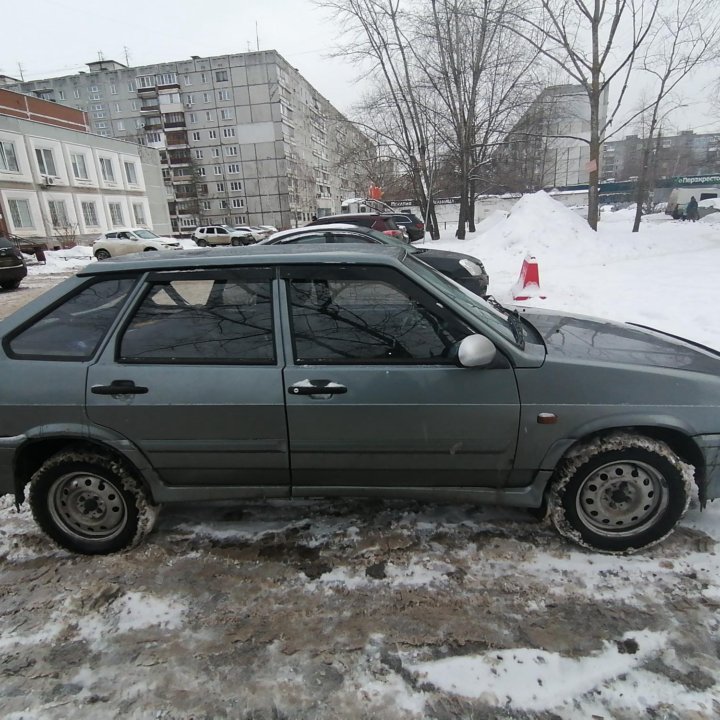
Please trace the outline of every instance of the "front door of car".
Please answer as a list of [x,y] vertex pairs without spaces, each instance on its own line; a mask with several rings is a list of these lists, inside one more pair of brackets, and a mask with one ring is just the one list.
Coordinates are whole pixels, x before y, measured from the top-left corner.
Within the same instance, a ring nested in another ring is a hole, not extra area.
[[229,244],[230,240],[229,232],[223,228],[216,228],[216,238],[215,242],[219,244]]
[[209,271],[157,272],[149,275],[142,295],[88,373],[86,403],[89,418],[96,423],[116,430],[139,447],[166,484],[173,486],[272,486],[288,489],[289,475],[285,405],[282,381],[282,349],[274,329],[278,326],[272,290],[274,269],[268,268],[233,268]]
[[516,448],[520,406],[515,374],[506,358],[499,353],[495,362],[487,368],[461,368],[452,357],[459,340],[474,332],[448,308],[397,270],[380,266],[356,267],[325,266],[289,269],[283,284],[287,365],[284,372],[293,488],[345,486],[365,487],[502,486],[511,470]]
[[127,254],[135,252],[138,250],[137,238],[132,237],[130,233],[123,231],[117,233],[117,239],[115,242],[117,243],[118,251],[116,254]]

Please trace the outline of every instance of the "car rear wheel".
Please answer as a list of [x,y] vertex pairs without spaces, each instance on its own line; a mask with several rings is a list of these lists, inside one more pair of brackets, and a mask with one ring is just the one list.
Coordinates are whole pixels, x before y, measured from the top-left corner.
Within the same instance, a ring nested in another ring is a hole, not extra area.
[[687,508],[692,488],[692,470],[663,442],[640,436],[620,434],[610,437],[597,439],[575,451],[560,467],[549,497],[550,514],[558,532],[582,545],[609,552],[629,552],[655,544],[669,535]]
[[110,254],[107,250],[101,249],[100,249],[95,252],[95,256],[98,261],[100,261],[108,259],[112,256]]
[[207,244],[206,240],[202,239],[196,239],[195,241],[197,246],[200,247],[205,247],[208,245]]
[[30,489],[30,504],[34,518],[41,529],[59,545],[69,550],[85,554],[108,554],[137,545],[153,528],[159,508],[151,504],[144,490],[127,467],[119,461],[93,450],[68,450],[57,454],[48,459],[32,477]]
[[5,281],[0,283],[0,287],[6,290],[10,290],[18,288],[21,282],[22,278],[10,281]]
[[154,252],[158,251],[158,249],[154,247],[147,247],[145,248],[144,248],[143,252]]
[[242,241],[238,238],[232,238],[231,242],[232,246],[238,246],[242,245]]

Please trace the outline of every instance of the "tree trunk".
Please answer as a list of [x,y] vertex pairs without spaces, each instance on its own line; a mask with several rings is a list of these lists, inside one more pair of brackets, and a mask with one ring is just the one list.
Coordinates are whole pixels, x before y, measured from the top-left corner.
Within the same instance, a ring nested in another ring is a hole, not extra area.
[[468,231],[472,233],[476,232],[475,219],[475,199],[476,181],[471,178],[469,185],[469,189],[467,205],[468,223]]

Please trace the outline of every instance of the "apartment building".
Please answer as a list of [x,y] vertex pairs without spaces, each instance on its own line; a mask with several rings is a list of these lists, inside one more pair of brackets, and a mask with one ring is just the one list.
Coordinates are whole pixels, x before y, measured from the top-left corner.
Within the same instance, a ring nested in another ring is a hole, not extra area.
[[51,246],[90,240],[110,229],[129,226],[149,227],[159,234],[168,234],[171,229],[165,190],[158,151],[131,143],[91,134],[87,114],[82,111],[0,88],[0,231],[23,237],[44,240]]
[[110,59],[89,63],[87,73],[9,85],[44,99],[68,105],[87,112],[92,131],[102,136],[119,138],[159,150],[174,232],[186,232],[203,223],[264,224],[287,227],[339,210],[343,198],[366,194],[368,181],[348,150],[372,154],[372,144],[274,50],[209,57],[203,57],[132,68]]
[[[675,135],[660,135],[654,140],[651,151],[651,175],[657,179],[665,177],[715,175],[720,174],[720,133],[695,134],[691,129]],[[642,166],[645,140],[636,135],[630,135],[621,140],[606,142],[603,147],[602,180],[629,181],[639,176]]]

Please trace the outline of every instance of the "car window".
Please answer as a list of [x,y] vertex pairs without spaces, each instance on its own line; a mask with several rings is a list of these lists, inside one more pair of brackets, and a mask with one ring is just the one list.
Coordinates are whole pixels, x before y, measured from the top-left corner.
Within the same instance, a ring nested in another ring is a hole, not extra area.
[[228,231],[223,228],[217,228],[216,230],[216,234],[220,235],[224,235],[228,234]]
[[203,273],[202,277],[166,279],[158,278],[151,282],[142,301],[134,313],[119,343],[118,358],[120,362],[142,363],[239,364],[275,364],[275,345],[273,337],[273,308],[270,270],[247,269],[223,272]]
[[115,232],[110,232],[105,234],[105,238],[109,239],[113,239],[117,238],[117,233]]
[[465,324],[401,274],[386,268],[334,268],[321,274],[316,271],[305,272],[294,270],[288,282],[294,358],[296,363],[329,364],[349,364],[381,363],[385,364],[450,363],[453,345],[472,332]]
[[332,242],[332,234],[329,232],[316,232],[318,233],[304,234],[298,237],[292,237],[285,241],[280,241],[284,244],[325,244],[328,242]]
[[159,239],[159,237],[154,233],[144,229],[141,229],[134,231],[134,235],[142,239]]
[[10,241],[3,237],[0,237],[0,248],[12,248],[14,247]]
[[7,346],[10,356],[32,359],[72,360],[88,360],[93,356],[99,344],[123,305],[136,280],[131,278],[98,281],[83,289],[52,309],[10,338]]
[[368,235],[362,234],[343,233],[335,231],[331,236],[330,242],[337,244],[356,244],[360,243],[367,244],[380,244],[380,241]]
[[215,234],[215,229],[209,227],[205,229],[205,234]]

